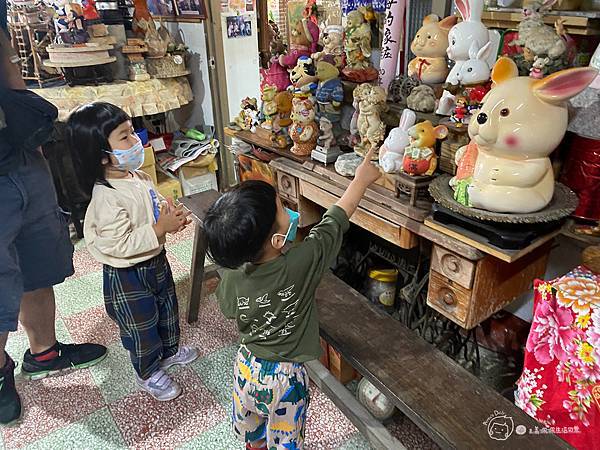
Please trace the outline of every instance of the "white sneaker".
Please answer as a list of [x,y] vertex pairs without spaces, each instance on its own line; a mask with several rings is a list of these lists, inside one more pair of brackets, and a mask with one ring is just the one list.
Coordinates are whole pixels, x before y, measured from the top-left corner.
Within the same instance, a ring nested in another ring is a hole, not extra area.
[[198,350],[195,348],[187,346],[180,346],[178,352],[174,355],[170,357],[164,359],[160,361],[160,365],[161,369],[166,370],[175,365],[186,365],[192,362],[198,358],[199,354]]
[[163,401],[168,401],[177,398],[182,392],[182,390],[178,383],[172,380],[164,370],[161,369],[152,374],[149,379],[145,380],[141,379],[136,373],[136,382],[142,389],[152,395],[156,400]]

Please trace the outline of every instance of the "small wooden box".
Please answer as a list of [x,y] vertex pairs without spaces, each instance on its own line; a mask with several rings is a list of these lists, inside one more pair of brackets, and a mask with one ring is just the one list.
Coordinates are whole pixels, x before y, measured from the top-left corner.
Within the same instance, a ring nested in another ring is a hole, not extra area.
[[329,347],[327,342],[322,338],[320,338],[320,343],[322,351],[322,354],[319,360],[320,360],[321,364],[328,369],[329,369]]
[[332,375],[342,384],[346,384],[355,379],[357,374],[353,367],[344,360],[340,353],[331,346],[329,346],[329,369]]

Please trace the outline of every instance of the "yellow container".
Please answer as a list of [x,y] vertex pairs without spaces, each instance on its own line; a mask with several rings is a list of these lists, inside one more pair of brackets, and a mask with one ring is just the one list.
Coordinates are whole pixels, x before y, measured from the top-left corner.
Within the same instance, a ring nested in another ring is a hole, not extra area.
[[398,271],[395,269],[374,269],[369,271],[368,296],[374,303],[379,303],[387,307],[393,307],[395,298],[396,284],[398,277]]

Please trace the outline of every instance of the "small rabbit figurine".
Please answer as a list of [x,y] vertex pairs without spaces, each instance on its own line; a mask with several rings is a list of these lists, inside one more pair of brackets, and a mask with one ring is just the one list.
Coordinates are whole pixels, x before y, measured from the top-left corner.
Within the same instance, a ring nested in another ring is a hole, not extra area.
[[[456,62],[445,81],[452,85],[457,85],[461,82],[459,78],[464,62],[470,59],[470,49],[474,43],[478,49],[483,49],[486,44],[491,41],[495,43],[496,37],[492,41],[490,33],[481,20],[483,9],[483,0],[457,0],[456,5],[463,19],[463,21],[452,27],[448,35],[449,45],[447,52],[448,58]],[[489,57],[495,59],[497,48],[497,42],[489,50]]]
[[471,175],[470,170],[451,182],[463,194],[456,199],[468,206],[501,213],[526,214],[541,210],[551,201],[554,191],[554,173],[549,156],[561,142],[567,129],[568,119],[567,101],[585,89],[594,79],[598,72],[595,68],[585,67],[563,70],[539,80],[528,77],[519,77],[517,65],[509,58],[501,57],[492,70],[493,88],[488,94],[475,119],[470,121],[468,132],[471,139],[477,146],[476,152],[461,148],[457,153],[464,157],[476,156]]
[[409,109],[404,109],[399,122],[399,126],[391,130],[384,142],[379,151],[379,164],[386,173],[396,173],[401,171],[404,152],[405,148],[410,144],[410,139],[408,131],[416,122],[416,113]]
[[480,47],[478,46],[477,42],[473,41],[469,49],[469,59],[462,64],[458,77],[459,84],[466,86],[475,85],[487,82],[490,78],[491,69],[487,61],[491,48],[491,42],[487,42],[484,46]]

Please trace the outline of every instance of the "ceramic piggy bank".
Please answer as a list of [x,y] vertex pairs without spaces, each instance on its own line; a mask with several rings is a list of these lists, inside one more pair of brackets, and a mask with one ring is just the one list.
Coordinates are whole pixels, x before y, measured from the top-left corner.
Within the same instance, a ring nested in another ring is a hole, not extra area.
[[411,51],[417,56],[410,61],[408,68],[408,75],[415,77],[424,84],[436,84],[443,83],[448,74],[448,65],[446,59],[446,51],[448,47],[448,31],[457,23],[457,16],[449,16],[440,21],[438,15],[432,14],[425,17],[423,21],[423,25],[418,31],[411,44]]
[[[528,77],[519,77],[517,67],[511,59],[502,57],[498,61],[491,72],[495,87],[487,94],[479,111],[475,111],[468,130],[472,140],[470,145],[459,149],[456,156],[459,167],[469,167],[471,170],[461,170],[460,176],[451,181],[457,200],[466,205],[495,212],[520,214],[536,212],[546,207],[553,197],[554,187],[554,174],[549,156],[563,139],[568,123],[567,100],[576,95],[588,86],[596,76],[597,70],[588,67],[563,70],[539,80]],[[465,157],[473,159],[474,163],[460,164]]]
[[413,176],[428,176],[432,175],[437,167],[437,156],[435,150],[436,141],[439,139],[444,139],[448,133],[447,127],[443,125],[439,125],[434,128],[430,121],[424,121],[411,127],[408,131],[411,141],[410,145],[405,149],[403,158],[402,171]]

